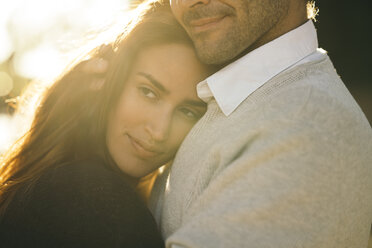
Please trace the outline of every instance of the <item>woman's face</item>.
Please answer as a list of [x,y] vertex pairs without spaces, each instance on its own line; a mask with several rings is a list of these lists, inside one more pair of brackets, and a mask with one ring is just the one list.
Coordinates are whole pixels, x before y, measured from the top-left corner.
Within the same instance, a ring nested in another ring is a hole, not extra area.
[[198,98],[196,91],[197,84],[211,74],[211,69],[200,63],[191,47],[183,44],[165,44],[163,45],[156,45],[145,48],[139,53],[116,107],[110,114],[107,133],[107,145],[110,154],[120,169],[125,173],[133,177],[143,177],[172,159],[181,143],[191,128],[206,111],[206,104]]

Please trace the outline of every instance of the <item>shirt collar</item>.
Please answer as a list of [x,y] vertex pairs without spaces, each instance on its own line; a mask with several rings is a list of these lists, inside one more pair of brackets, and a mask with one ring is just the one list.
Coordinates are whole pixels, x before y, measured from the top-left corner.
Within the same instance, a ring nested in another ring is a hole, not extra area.
[[226,116],[230,115],[248,96],[269,80],[281,72],[295,64],[316,51],[318,44],[314,23],[310,20],[304,24],[293,30],[262,46],[254,50],[223,68],[197,85],[198,96],[206,102],[212,97],[214,97],[222,111]]

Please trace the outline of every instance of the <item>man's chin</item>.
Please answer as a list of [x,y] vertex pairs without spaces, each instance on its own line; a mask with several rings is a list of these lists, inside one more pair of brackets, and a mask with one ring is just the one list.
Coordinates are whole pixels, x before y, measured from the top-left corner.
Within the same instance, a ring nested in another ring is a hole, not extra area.
[[223,47],[220,47],[214,43],[207,43],[199,44],[195,42],[196,52],[199,59],[201,61],[206,64],[219,66],[220,65],[224,65],[228,63],[233,60],[236,55],[235,54],[228,51],[228,49],[223,49]]

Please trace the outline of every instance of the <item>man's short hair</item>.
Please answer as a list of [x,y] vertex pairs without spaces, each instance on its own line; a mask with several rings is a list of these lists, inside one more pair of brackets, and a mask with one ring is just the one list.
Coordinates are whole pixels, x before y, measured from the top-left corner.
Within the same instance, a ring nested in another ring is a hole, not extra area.
[[312,20],[316,21],[316,16],[318,15],[319,9],[316,7],[315,2],[316,1],[310,1],[305,0],[305,2],[307,1],[307,15],[308,19],[314,19]]

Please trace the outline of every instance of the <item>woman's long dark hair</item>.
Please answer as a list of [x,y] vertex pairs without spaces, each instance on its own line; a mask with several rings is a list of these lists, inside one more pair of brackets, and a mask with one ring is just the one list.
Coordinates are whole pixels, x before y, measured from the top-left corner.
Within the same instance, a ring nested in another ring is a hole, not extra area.
[[116,41],[110,44],[112,48],[111,52],[102,53],[97,50],[91,52],[92,58],[101,56],[110,61],[109,69],[105,75],[105,82],[100,90],[92,89],[92,82],[96,76],[85,73],[80,69],[83,62],[73,67],[57,80],[44,94],[42,100],[35,113],[32,125],[28,132],[20,139],[12,147],[5,155],[0,163],[0,217],[12,200],[18,189],[23,185],[32,185],[47,168],[88,158],[93,159],[101,159],[109,166],[114,167],[106,147],[106,128],[110,111],[115,107],[136,56],[144,47],[163,43],[179,43],[192,44],[184,30],[173,17],[168,4],[153,0],[142,4],[138,7],[137,14],[128,24]]

